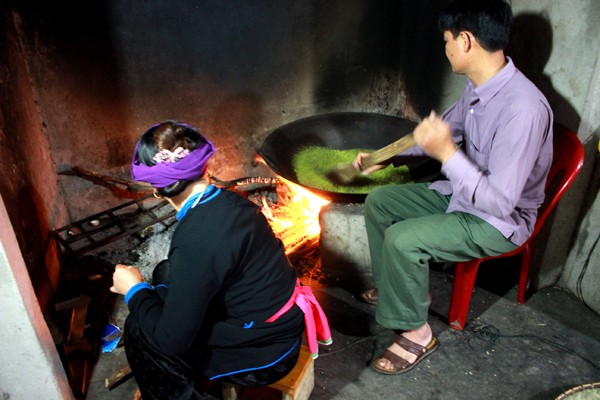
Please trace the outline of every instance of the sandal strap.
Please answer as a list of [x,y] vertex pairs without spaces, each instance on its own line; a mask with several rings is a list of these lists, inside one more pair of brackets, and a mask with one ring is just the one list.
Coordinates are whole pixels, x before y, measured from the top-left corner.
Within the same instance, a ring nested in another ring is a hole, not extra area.
[[378,300],[378,289],[376,288],[371,288],[362,292],[361,295],[362,299],[366,302],[373,305],[376,305]]
[[380,357],[386,359],[390,361],[394,367],[395,371],[399,371],[402,370],[411,365],[407,360],[387,349],[386,348]]
[[427,348],[418,344],[413,342],[402,335],[398,335],[395,339],[395,343],[397,344],[405,350],[419,357],[428,350]]

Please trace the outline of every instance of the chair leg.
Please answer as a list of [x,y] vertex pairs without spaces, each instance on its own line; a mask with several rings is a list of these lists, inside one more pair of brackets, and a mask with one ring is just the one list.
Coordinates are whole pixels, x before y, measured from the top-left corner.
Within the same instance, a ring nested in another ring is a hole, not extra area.
[[478,268],[482,260],[478,259],[468,261],[455,263],[455,268],[453,286],[448,320],[451,327],[457,330],[463,330],[465,325],[471,297],[473,290],[476,276]]
[[517,297],[517,301],[521,304],[525,303],[525,297],[528,284],[528,275],[530,260],[530,247],[528,242],[522,247],[521,258],[521,265]]

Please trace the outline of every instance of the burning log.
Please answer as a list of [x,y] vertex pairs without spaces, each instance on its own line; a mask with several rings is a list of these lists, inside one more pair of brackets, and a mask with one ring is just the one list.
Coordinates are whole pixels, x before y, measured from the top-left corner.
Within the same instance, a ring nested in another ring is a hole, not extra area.
[[[241,178],[228,181],[223,181],[209,173],[211,181],[216,185],[225,189],[237,191],[262,208],[262,211],[268,219],[275,234],[283,243],[287,253],[294,265],[300,258],[298,254],[310,252],[311,248],[317,248],[320,230],[318,219],[321,207],[329,202],[317,196],[308,190],[300,186],[280,177],[271,178],[258,176]],[[69,171],[61,172],[62,175],[72,175],[81,177],[94,183],[108,188],[119,198],[132,198],[137,201],[152,192],[152,186],[147,184],[104,175],[75,166]]]
[[[148,184],[109,176],[90,171],[74,165],[70,170],[59,172],[59,175],[67,175],[80,177],[98,185],[109,188],[117,197],[124,198],[139,199],[153,191],[153,187]],[[250,191],[267,187],[272,188],[281,182],[279,178],[259,177],[248,177],[240,178],[228,181],[223,181],[209,173],[210,180],[217,186],[238,191]]]
[[330,202],[317,196],[300,186],[283,179],[281,184],[277,185],[277,203],[268,202],[263,196],[262,200],[263,212],[270,222],[275,235],[283,242],[287,256],[301,278],[309,276],[310,280],[321,277],[319,244],[320,234],[319,216],[321,207]]
[[274,187],[281,182],[279,178],[261,177],[257,176],[253,177],[248,177],[240,178],[229,181],[223,181],[209,173],[211,181],[216,185],[223,188],[236,188],[245,187],[249,190],[253,189],[252,186],[255,188],[260,187]]
[[[270,222],[275,235],[279,237],[288,251],[295,248],[305,240],[314,241],[320,230],[318,223],[318,216],[321,207],[329,202],[320,198],[302,187],[279,177],[274,178],[266,177],[247,177],[226,181],[221,180],[209,173],[210,178],[215,185],[223,188],[236,191],[245,196],[261,207],[263,212]],[[140,199],[152,192],[152,186],[147,184],[104,175],[75,166],[69,171],[60,172],[64,175],[72,175],[81,177],[96,184],[109,188],[117,197],[124,198]]]

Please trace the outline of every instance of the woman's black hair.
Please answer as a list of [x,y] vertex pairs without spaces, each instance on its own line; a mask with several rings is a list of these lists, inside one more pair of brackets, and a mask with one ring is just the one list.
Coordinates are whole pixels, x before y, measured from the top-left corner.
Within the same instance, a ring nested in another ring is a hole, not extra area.
[[471,33],[485,50],[492,52],[505,49],[509,43],[511,26],[513,17],[510,3],[506,0],[455,0],[444,9],[439,19],[439,27],[442,32],[446,31],[450,31],[455,39],[461,31],[467,31]]
[[[152,166],[156,164],[154,157],[160,150],[165,149],[173,151],[179,147],[182,147],[190,151],[194,150],[201,138],[201,133],[195,128],[189,125],[174,121],[168,120],[150,128],[142,136],[139,142],[137,153],[138,160],[142,163],[148,166]],[[163,197],[172,197],[181,193],[192,181],[186,180],[181,180],[162,188],[156,188],[156,193]]]

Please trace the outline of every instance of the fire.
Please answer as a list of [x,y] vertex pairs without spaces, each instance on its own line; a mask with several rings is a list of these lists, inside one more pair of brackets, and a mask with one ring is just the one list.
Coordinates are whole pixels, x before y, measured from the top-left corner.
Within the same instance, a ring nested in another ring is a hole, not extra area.
[[280,200],[280,204],[276,207],[269,207],[265,198],[262,199],[263,207],[263,212],[270,222],[274,233],[283,241],[286,251],[308,237],[316,236],[320,234],[319,214],[322,207],[330,202],[318,196],[301,186],[280,177],[283,184],[278,189],[278,196]]
[[301,186],[293,183],[282,178],[294,193],[292,200],[294,204],[300,204],[300,210],[305,219],[304,224],[308,235],[316,235],[320,233],[319,214],[322,207],[330,203],[331,202],[318,196]]

